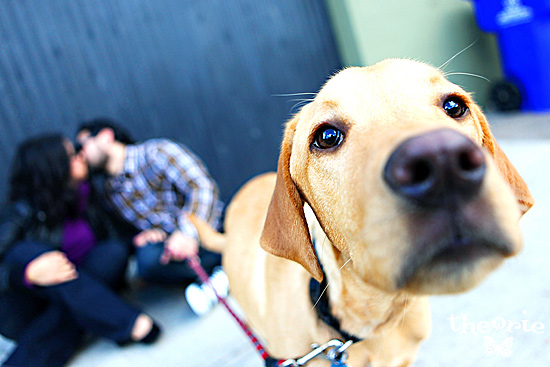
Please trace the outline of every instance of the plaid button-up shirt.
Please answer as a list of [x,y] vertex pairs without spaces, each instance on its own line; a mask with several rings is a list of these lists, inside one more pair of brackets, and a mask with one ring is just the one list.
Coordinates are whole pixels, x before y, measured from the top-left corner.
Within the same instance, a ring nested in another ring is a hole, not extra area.
[[188,214],[193,214],[211,224],[214,228],[218,226],[222,208],[222,204],[218,199],[218,188],[200,160],[187,148],[173,141],[165,139],[153,139],[134,145],[127,145],[126,150],[126,156],[123,171],[119,174],[107,180],[107,189],[110,201],[123,217],[140,230],[159,228],[170,234],[178,229],[188,235],[198,239],[198,235],[195,226],[188,220]]

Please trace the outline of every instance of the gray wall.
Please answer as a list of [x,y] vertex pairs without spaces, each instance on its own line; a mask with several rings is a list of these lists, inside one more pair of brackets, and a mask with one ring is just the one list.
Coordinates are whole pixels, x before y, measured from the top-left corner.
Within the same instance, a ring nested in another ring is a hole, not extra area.
[[203,158],[221,188],[223,199],[227,201],[244,181],[257,173],[275,169],[283,122],[289,117],[294,97],[275,97],[279,94],[317,91],[329,75],[341,68],[323,2],[316,0],[88,0],[72,1],[6,0],[0,3],[0,199],[5,199],[8,171],[15,145],[29,136],[49,131],[60,131],[72,137],[80,121],[99,116],[114,117],[133,132],[135,138],[170,137],[185,143]]

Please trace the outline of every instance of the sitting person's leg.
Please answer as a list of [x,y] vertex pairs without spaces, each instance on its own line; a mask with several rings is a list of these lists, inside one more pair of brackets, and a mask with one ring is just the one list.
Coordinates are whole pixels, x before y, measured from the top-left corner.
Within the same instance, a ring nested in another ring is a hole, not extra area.
[[[139,276],[143,279],[154,283],[166,285],[182,285],[197,281],[198,277],[188,265],[186,261],[176,261],[172,260],[166,264],[161,263],[161,257],[164,251],[164,242],[145,245],[136,249],[136,256]],[[221,255],[207,250],[201,247],[199,250],[199,256],[202,265],[209,275],[213,272],[214,268],[221,265]]]
[[209,276],[208,284],[203,284],[202,281],[197,281],[187,287],[185,291],[185,296],[188,304],[193,312],[198,315],[203,315],[210,311],[214,305],[218,304],[218,297],[224,298],[228,295],[229,289],[229,281],[226,275],[221,268],[221,255],[201,248],[199,253],[200,263],[202,267]]
[[112,289],[119,290],[124,286],[124,278],[128,262],[130,250],[130,244],[118,239],[112,239],[100,242],[91,250],[81,265],[81,268],[85,270],[90,276],[108,286]]
[[221,266],[222,256],[218,253],[212,252],[201,247],[199,251],[199,257],[201,261],[201,264],[207,273],[211,275],[214,272],[215,268]]
[[[35,290],[40,287],[28,285],[27,289],[22,278],[21,289],[12,288],[1,296],[2,313],[9,322],[8,324],[2,323],[3,334],[17,342],[16,347],[4,363],[5,366],[63,366],[73,354],[81,341],[82,331],[71,318],[66,310],[59,304],[50,302],[36,295]],[[21,244],[15,246],[7,255],[3,261],[10,262],[25,266],[34,259],[43,254],[52,251],[48,246],[35,244]]]
[[7,291],[0,294],[0,334],[7,338],[15,341],[19,340],[23,331],[36,317],[42,313],[47,305],[46,301],[39,298],[28,293],[11,291]]
[[29,324],[23,329],[20,337],[17,341],[17,345],[15,349],[4,363],[5,366],[22,366],[45,367],[53,367],[64,366],[66,363],[76,351],[83,339],[84,333],[69,316],[67,310],[58,304],[50,303],[48,307]]
[[[100,282],[91,277],[85,270],[79,270],[77,279],[50,286],[34,286],[25,290],[52,303],[58,303],[65,307],[76,324],[85,331],[122,343],[132,340],[141,339],[138,334],[136,339],[135,328],[139,315],[143,321],[144,314],[124,301]],[[23,243],[15,246],[7,255],[4,261],[17,263],[25,265],[38,256],[52,250],[47,246],[31,243]]]
[[164,243],[155,243],[136,248],[136,254],[139,276],[145,280],[159,284],[170,285],[188,285],[185,291],[186,299],[193,312],[198,315],[202,315],[208,312],[218,301],[217,296],[226,297],[229,290],[229,285],[227,277],[221,269],[221,255],[207,250],[201,247],[198,254],[201,261],[201,265],[210,277],[210,284],[202,284],[193,269],[188,265],[187,261],[176,261],[172,260],[166,264],[161,263],[161,258],[164,251]]
[[145,246],[136,248],[136,256],[138,273],[141,278],[147,281],[158,284],[167,285],[180,285],[194,281],[193,270],[189,268],[184,261],[171,261],[166,264],[161,263],[161,257],[164,251],[164,242],[146,244]]

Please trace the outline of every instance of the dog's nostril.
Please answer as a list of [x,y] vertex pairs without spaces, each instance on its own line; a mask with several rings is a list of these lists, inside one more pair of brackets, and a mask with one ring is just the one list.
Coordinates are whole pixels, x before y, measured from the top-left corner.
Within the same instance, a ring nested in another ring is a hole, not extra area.
[[411,175],[410,184],[414,185],[415,184],[419,184],[424,182],[428,180],[433,174],[433,170],[431,165],[428,161],[424,160],[418,160],[412,164],[411,171]]
[[464,151],[459,154],[458,160],[460,169],[467,172],[475,170],[479,168],[484,165],[484,160],[483,153],[478,149],[473,149]]
[[420,184],[426,181],[432,176],[433,172],[432,166],[428,161],[424,160],[416,160],[407,164],[399,165],[401,164],[396,164],[391,172],[392,177],[389,179],[393,182],[398,185],[402,185],[409,186],[413,185]]

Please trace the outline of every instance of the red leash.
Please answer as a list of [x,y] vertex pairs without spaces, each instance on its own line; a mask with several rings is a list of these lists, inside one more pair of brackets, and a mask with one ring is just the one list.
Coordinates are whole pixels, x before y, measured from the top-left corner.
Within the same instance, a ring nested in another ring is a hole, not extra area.
[[202,283],[207,284],[211,287],[220,303],[222,304],[236,321],[251,341],[266,363],[266,367],[273,367],[282,365],[286,360],[278,360],[271,358],[261,343],[248,326],[242,319],[238,317],[228,304],[225,299],[220,296],[210,282],[208,275],[200,263],[198,256],[194,256],[187,259],[187,263],[200,279]]

